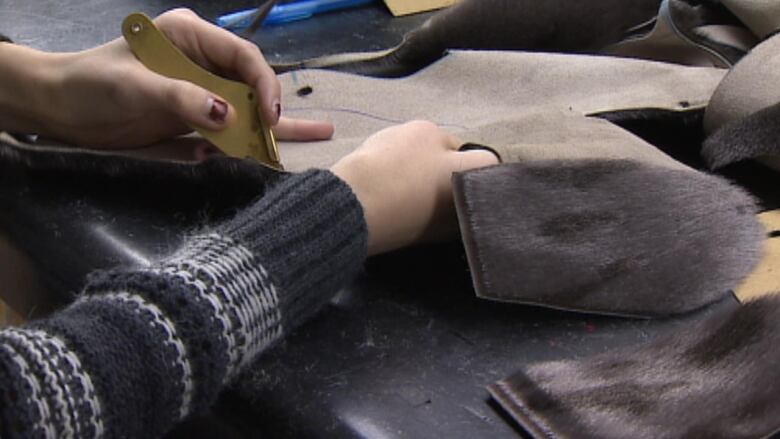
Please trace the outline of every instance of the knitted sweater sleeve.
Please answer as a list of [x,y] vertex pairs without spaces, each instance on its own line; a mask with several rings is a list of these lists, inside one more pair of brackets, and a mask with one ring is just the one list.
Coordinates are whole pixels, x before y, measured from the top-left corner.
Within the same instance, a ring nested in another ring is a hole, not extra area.
[[358,271],[366,254],[367,234],[361,206],[348,186],[328,171],[310,171],[287,177],[254,204],[226,223],[192,238],[174,255],[150,267],[112,271],[96,275],[76,302],[51,317],[22,327],[0,330],[0,438],[159,438],[181,419],[210,407],[220,390],[253,359],[322,306],[340,288]]

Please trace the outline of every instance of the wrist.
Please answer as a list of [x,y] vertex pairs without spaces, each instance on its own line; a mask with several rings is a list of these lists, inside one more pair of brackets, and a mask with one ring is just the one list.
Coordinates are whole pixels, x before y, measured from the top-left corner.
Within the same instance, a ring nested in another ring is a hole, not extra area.
[[371,194],[371,185],[366,183],[371,180],[363,176],[360,171],[361,166],[357,166],[353,163],[355,160],[343,160],[335,164],[331,169],[332,173],[349,186],[361,206],[367,230],[367,254],[371,256],[382,252],[382,245],[378,228],[378,221],[375,207],[374,198]]
[[52,106],[51,101],[57,88],[58,69],[57,64],[64,55],[42,52],[31,48],[5,43],[0,43],[0,130],[4,130],[22,133],[40,133],[45,132],[47,122],[51,117]]

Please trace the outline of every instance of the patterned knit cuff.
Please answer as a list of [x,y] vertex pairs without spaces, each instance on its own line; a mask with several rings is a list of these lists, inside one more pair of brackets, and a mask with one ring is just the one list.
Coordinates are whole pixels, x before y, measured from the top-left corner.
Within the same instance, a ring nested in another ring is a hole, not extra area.
[[365,258],[367,235],[361,207],[348,186],[328,171],[315,171],[289,176],[248,209],[212,232],[190,238],[180,251],[151,267],[108,271],[94,276],[77,302],[49,318],[24,328],[0,330],[0,435],[12,437],[74,437],[95,438],[103,436],[158,437],[178,421],[211,405],[222,387],[261,352],[316,310],[355,274]]
[[284,331],[292,329],[320,308],[359,271],[367,254],[367,229],[361,205],[349,186],[329,171],[312,170],[287,177],[252,206],[218,228],[218,234],[232,237],[252,251],[267,270],[274,284],[278,286]]

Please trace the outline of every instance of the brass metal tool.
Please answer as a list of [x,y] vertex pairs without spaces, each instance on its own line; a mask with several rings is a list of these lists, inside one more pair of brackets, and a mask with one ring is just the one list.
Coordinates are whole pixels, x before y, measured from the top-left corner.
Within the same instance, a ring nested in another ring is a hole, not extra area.
[[123,35],[134,54],[146,67],[155,72],[168,77],[189,81],[214,93],[229,102],[236,111],[236,118],[225,130],[215,131],[193,126],[196,131],[227,154],[237,158],[252,157],[269,166],[278,169],[283,169],[277,146],[272,131],[261,121],[258,109],[258,97],[252,88],[245,84],[225,79],[213,74],[196,64],[182,52],[157,28],[149,17],[140,13],[134,13],[125,18],[122,27]]

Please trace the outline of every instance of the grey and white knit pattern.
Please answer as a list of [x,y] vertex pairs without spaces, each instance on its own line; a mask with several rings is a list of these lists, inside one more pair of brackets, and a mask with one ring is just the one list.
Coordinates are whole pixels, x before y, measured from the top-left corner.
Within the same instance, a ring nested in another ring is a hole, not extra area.
[[62,340],[43,331],[11,328],[0,331],[0,350],[10,357],[17,367],[18,379],[22,380],[30,391],[24,396],[26,405],[32,408],[35,413],[29,428],[35,437],[55,438],[101,438],[104,432],[100,402],[89,374],[84,370],[76,353],[70,350]]
[[190,412],[194,388],[191,364],[186,347],[178,334],[174,324],[157,306],[138,294],[125,292],[112,292],[99,295],[92,295],[84,296],[75,303],[77,304],[92,301],[113,302],[121,306],[126,306],[160,333],[159,339],[173,355],[172,369],[179,372],[178,378],[183,389],[179,411],[179,420],[184,419]]
[[208,304],[213,310],[213,317],[220,322],[222,329],[221,337],[226,344],[230,360],[225,382],[234,377],[237,371],[282,335],[281,316],[277,292],[267,273],[250,251],[230,238],[216,234],[210,234],[193,237],[187,246],[167,260],[161,268],[148,268],[149,272],[172,276],[180,279],[198,295],[198,299]]
[[313,171],[285,178],[265,196],[209,234],[190,237],[177,253],[149,267],[110,270],[93,274],[77,302],[23,329],[0,331],[0,437],[5,438],[161,438],[183,417],[209,409],[223,388],[259,354],[315,312],[358,271],[365,256],[367,233],[359,202],[346,184],[327,171]]

